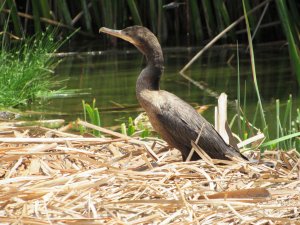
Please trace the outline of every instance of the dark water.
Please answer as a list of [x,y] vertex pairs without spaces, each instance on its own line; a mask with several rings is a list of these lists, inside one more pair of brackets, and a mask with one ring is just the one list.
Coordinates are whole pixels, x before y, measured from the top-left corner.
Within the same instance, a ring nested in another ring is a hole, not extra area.
[[[101,112],[102,126],[120,125],[120,121],[126,121],[129,116],[136,116],[141,110],[138,105],[135,95],[135,80],[146,62],[141,54],[131,47],[129,50],[81,53],[71,54],[65,57],[56,70],[57,79],[68,79],[65,83],[67,89],[80,89],[79,93],[72,96],[61,96],[54,98],[45,106],[34,106],[33,109],[44,113],[43,118],[64,118],[69,121],[82,116],[82,101],[91,102],[95,97],[97,106]],[[237,97],[237,60],[235,47],[215,47],[207,51],[202,57],[198,59],[186,73],[191,78],[205,87],[205,89],[200,89],[181,76],[178,72],[201,48],[172,48],[164,49],[165,63],[165,71],[161,81],[161,88],[170,91],[193,105],[215,105],[217,101],[215,95],[223,92],[227,93],[229,100],[234,101]],[[290,93],[293,95],[293,108],[299,107],[300,103],[298,86],[290,65],[287,48],[283,46],[260,47],[255,48],[256,69],[258,78],[258,83],[266,114],[275,114],[275,99],[280,98],[283,106]],[[242,47],[239,51],[239,60],[241,87],[241,98],[243,103],[246,95],[247,114],[251,119],[256,109],[257,97],[253,86],[249,55]],[[213,107],[211,106],[203,114],[209,121],[213,121]],[[234,106],[229,106],[229,120],[235,112]],[[274,116],[270,116],[270,120],[272,124]]]

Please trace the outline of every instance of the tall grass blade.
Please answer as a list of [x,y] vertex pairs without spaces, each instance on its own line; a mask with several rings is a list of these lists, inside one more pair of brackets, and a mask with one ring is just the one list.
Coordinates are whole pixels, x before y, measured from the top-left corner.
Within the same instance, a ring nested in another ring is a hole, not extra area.
[[7,4],[11,11],[10,17],[11,16],[14,28],[14,30],[17,36],[21,37],[23,35],[23,31],[20,18],[19,17],[17,13],[17,10],[16,5],[14,0],[6,0]]
[[86,29],[89,31],[92,31],[91,18],[90,12],[89,11],[89,7],[86,0],[81,0],[81,4],[83,12]]
[[[221,20],[223,25],[225,26],[223,27],[228,27],[230,25],[231,21],[229,14],[224,1],[222,0],[216,0],[213,2],[215,2],[218,14],[220,14],[220,20]],[[228,34],[231,36],[232,40],[236,39],[235,38],[235,36],[233,32],[231,30]]]
[[97,0],[92,0],[92,8],[94,16],[93,17],[93,21],[94,19],[98,27],[102,26],[101,25],[101,23],[100,18],[101,18],[99,5],[99,1]]
[[102,3],[102,13],[103,17],[102,18],[104,22],[104,25],[111,28],[115,28],[113,18],[113,12],[112,1],[110,0],[103,0],[101,1]]
[[72,26],[72,18],[67,4],[66,0],[61,0],[57,1],[57,2],[59,9],[60,10],[65,23],[70,26]]
[[133,18],[134,23],[137,25],[142,25],[142,22],[140,16],[135,0],[127,0],[128,5],[132,16]]
[[246,79],[245,81],[244,95],[243,108],[243,114],[244,112],[242,127],[243,139],[247,139],[248,137],[248,135],[246,129],[247,122],[246,119],[246,108],[247,90]]
[[[298,8],[296,1],[298,0],[288,0],[288,5],[291,12],[291,17],[293,22],[295,22],[295,23],[298,28],[299,31],[300,27],[300,17],[299,6]],[[298,45],[300,40],[299,41],[300,36],[298,39]]]
[[202,0],[202,4],[204,13],[204,16],[208,33],[209,37],[212,37],[214,33],[215,32],[213,32],[216,26],[215,23],[215,17],[213,12],[213,8],[212,6],[213,2],[210,0]]
[[[98,108],[95,108],[94,106],[94,124],[98,126],[101,126],[100,116]],[[93,131],[95,136],[99,137],[101,135],[100,131],[96,130]]]
[[157,33],[157,10],[156,1],[148,1],[150,9],[150,15],[151,21],[150,19],[151,25],[152,30],[151,28],[151,30],[155,33]]
[[298,48],[295,39],[297,39],[296,32],[292,30],[295,29],[294,24],[291,20],[290,18],[290,14],[287,8],[286,1],[284,0],[275,0],[276,3],[282,26],[284,30],[285,35],[288,41],[288,43],[289,51],[294,70],[295,73],[297,78],[298,83],[300,86],[300,56],[299,45]]
[[31,0],[32,4],[32,11],[34,19],[34,25],[35,31],[36,33],[40,33],[42,31],[41,26],[40,13],[39,6],[39,2],[40,4],[39,0]]
[[123,135],[127,135],[127,130],[126,125],[127,124],[123,123],[121,125],[121,132]]
[[87,115],[86,104],[84,100],[82,100],[83,113],[84,117],[84,121],[87,121]]
[[[251,15],[248,15],[248,19],[249,23],[250,31],[252,31],[257,23],[256,24],[256,20],[255,16]],[[247,12],[251,10],[251,5],[249,0],[244,0],[246,11]],[[252,33],[255,34],[255,32]]]
[[251,35],[248,18],[247,12],[245,6],[244,0],[242,0],[245,19],[247,31],[247,35],[249,44],[250,52],[251,64],[253,79],[254,84],[259,104],[260,113],[263,127],[263,130],[265,134],[266,138],[270,137],[269,136],[267,128],[267,125],[263,108],[259,90],[257,80],[255,64],[255,60],[253,47]]
[[256,126],[256,122],[259,111],[259,103],[257,102],[254,114],[252,124],[254,125],[252,126]]
[[49,5],[48,0],[40,0],[40,5],[42,13],[42,16],[46,18],[50,18],[50,12],[51,10]]
[[[277,140],[280,136],[280,124],[279,126],[280,120],[280,100],[278,99],[276,99],[276,138]],[[279,143],[277,143],[277,149],[279,149]]]
[[163,25],[162,27],[163,19],[163,10],[162,12],[163,6],[163,1],[161,0],[157,0],[157,4],[158,2],[157,7],[158,14],[157,25],[157,35],[160,42],[161,42],[162,38],[162,31]]
[[[83,107],[85,113],[84,115],[85,119],[86,119],[87,114],[89,118],[91,123],[97,126],[101,126],[100,119],[100,115],[98,109],[97,107],[96,109],[95,102],[96,101],[94,98],[92,105],[92,106],[89,104],[82,101]],[[93,134],[96,136],[100,136],[101,133],[97,130],[93,130]]]
[[284,136],[283,136],[279,138],[266,142],[261,145],[261,147],[267,147],[276,145],[278,143],[288,140],[293,138],[298,137],[300,136],[300,132],[295,133],[291,134]]
[[190,9],[192,17],[192,23],[194,31],[194,36],[195,36],[197,41],[201,41],[203,38],[203,30],[202,25],[201,18],[199,10],[198,1],[196,0],[191,0],[189,1],[190,5]]
[[236,51],[237,65],[237,104],[237,109],[238,119],[237,121],[238,125],[239,137],[242,137],[241,122],[241,104],[240,106],[241,101],[241,97],[240,93],[241,89],[240,82],[240,72],[239,51],[239,45],[237,41],[236,47]]
[[226,27],[223,20],[222,15],[222,10],[223,10],[221,6],[222,3],[220,2],[223,0],[217,0],[213,1],[213,3],[215,12],[219,12],[215,14],[216,20],[216,24],[217,24],[216,28],[217,32],[223,31]]

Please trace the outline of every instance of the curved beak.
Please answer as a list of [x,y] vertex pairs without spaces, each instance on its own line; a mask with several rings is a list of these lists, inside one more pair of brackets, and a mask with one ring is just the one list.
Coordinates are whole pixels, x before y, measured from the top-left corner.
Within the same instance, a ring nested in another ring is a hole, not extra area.
[[129,36],[125,34],[124,34],[122,30],[118,30],[110,29],[105,27],[101,27],[99,30],[99,34],[101,32],[117,37],[129,42],[135,45],[136,45],[136,43],[134,39],[133,39]]

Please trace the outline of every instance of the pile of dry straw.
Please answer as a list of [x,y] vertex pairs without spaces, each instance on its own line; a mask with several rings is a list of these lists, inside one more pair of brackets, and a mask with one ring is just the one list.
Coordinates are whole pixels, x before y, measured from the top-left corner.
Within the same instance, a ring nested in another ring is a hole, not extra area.
[[[218,161],[207,159],[194,162],[181,162],[180,152],[168,149],[163,141],[152,139],[145,141],[129,138],[117,133],[101,128],[103,138],[84,137],[70,133],[67,126],[57,130],[40,127],[19,127],[2,123],[0,127],[0,177],[0,224],[7,224],[196,224],[300,224],[300,156],[294,149],[288,152],[272,151],[260,155],[258,151],[246,153],[252,162],[234,161]],[[89,123],[80,122],[83,126],[92,127]]]

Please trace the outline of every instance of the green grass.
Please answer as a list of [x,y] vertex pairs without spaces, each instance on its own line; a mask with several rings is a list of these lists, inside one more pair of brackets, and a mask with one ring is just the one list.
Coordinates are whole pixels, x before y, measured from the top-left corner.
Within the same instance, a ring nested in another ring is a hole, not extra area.
[[[101,126],[100,114],[98,108],[96,106],[96,99],[94,99],[91,105],[87,103],[86,104],[84,100],[83,99],[82,103],[84,115],[84,121],[86,121],[88,120],[93,124],[97,126]],[[99,137],[101,135],[100,131],[96,130],[93,130],[93,135]]]
[[5,38],[2,39],[0,58],[0,107],[15,107],[19,105],[25,105],[36,100],[45,93],[49,92],[53,88],[59,83],[53,80],[53,69],[58,65],[58,60],[52,57],[51,53],[53,53],[61,46],[62,42],[60,41],[55,41],[53,37],[55,33],[48,31],[47,32],[36,35],[29,39],[15,43],[11,42],[7,42]]
[[245,4],[243,0],[243,9],[245,17],[246,26],[247,30],[247,34],[250,52],[251,66],[253,78],[254,85],[258,100],[260,113],[261,118],[263,127],[263,130],[266,136],[268,137],[268,132],[267,125],[264,112],[261,98],[258,85],[256,73],[255,62],[254,52],[253,47],[252,40],[248,18]]
[[300,61],[299,42],[300,44],[299,37],[299,27],[297,27],[297,23],[295,23],[300,21],[292,20],[292,19],[290,15],[290,11],[288,9],[286,1],[282,0],[276,0],[276,1],[278,12],[284,32],[288,42],[289,51],[292,65],[298,81],[299,87],[300,85]]
[[[266,149],[280,149],[287,150],[296,149],[300,152],[299,140],[300,134],[300,111],[298,107],[296,110],[296,115],[294,118],[293,107],[293,100],[291,94],[285,104],[281,105],[279,99],[277,99],[275,104],[276,116],[275,122],[276,132],[272,132],[269,130],[270,128],[267,124],[268,115],[272,115],[271,111],[267,116],[265,115],[263,106],[256,75],[254,52],[251,35],[249,23],[246,12],[246,8],[243,0],[243,6],[245,17],[250,54],[252,74],[253,85],[256,92],[258,101],[256,109],[252,119],[252,123],[248,122],[250,121],[249,115],[246,116],[247,107],[246,98],[246,91],[244,93],[244,97],[243,110],[241,110],[240,82],[239,61],[239,53],[237,49],[237,78],[238,87],[237,114],[234,118],[234,122],[236,117],[238,118],[237,122],[238,132],[239,136],[243,139],[246,139],[247,137],[255,135],[255,134],[259,128],[264,134],[266,138],[264,143],[260,146],[256,147],[261,147],[261,151],[264,151]],[[269,136],[270,133],[277,133],[275,138]],[[257,117],[258,113],[261,116],[259,121]],[[244,88],[246,89],[246,83]],[[237,47],[238,50],[238,44]]]

